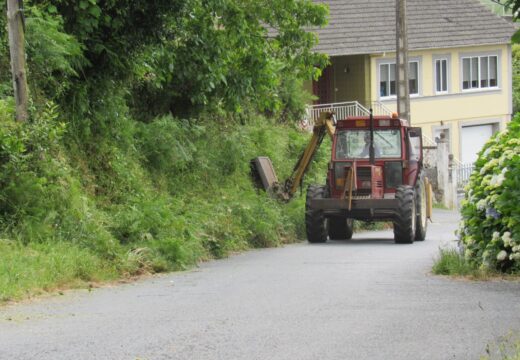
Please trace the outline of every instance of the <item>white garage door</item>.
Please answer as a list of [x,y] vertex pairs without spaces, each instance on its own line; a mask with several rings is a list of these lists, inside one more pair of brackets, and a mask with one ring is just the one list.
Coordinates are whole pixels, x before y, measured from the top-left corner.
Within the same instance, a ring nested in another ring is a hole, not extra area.
[[480,152],[485,143],[490,139],[493,134],[493,125],[489,124],[490,125],[483,125],[462,127],[461,140],[461,161],[464,163],[472,163],[476,161],[478,152]]

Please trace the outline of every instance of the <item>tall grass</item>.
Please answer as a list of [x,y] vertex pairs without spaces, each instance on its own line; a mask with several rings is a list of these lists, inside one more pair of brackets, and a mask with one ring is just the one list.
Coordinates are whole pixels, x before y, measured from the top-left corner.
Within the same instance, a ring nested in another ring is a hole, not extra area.
[[[16,130],[4,124],[0,132],[4,144],[17,140],[13,149],[3,148],[0,200],[0,221],[4,228],[0,245],[0,301],[22,298],[31,294],[148,272],[158,272],[184,269],[203,259],[224,257],[233,252],[255,247],[271,247],[303,238],[303,197],[298,195],[292,203],[284,204],[271,199],[263,192],[255,189],[249,176],[249,160],[262,154],[271,157],[281,180],[289,174],[300,152],[306,145],[310,134],[300,132],[290,126],[282,126],[261,118],[251,118],[247,124],[223,125],[213,121],[193,120],[189,122],[166,117],[147,123],[135,122],[127,117],[119,120],[124,133],[112,128],[120,143],[99,135],[92,142],[75,141],[68,129],[49,140],[57,124],[52,114],[36,128],[32,125],[13,125]],[[330,144],[325,144],[307,178],[307,182],[324,182]],[[41,150],[26,152],[31,143],[43,144]]]
[[478,273],[478,268],[466,261],[466,260],[459,252],[459,251],[453,248],[447,248],[445,249],[440,249],[440,253],[434,264],[433,269],[433,273],[439,275],[450,275],[467,276],[474,275]]

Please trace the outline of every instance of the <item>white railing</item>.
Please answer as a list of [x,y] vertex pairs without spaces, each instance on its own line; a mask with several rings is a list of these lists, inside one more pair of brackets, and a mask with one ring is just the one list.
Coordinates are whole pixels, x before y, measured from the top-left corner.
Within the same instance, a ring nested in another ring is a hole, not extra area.
[[423,146],[427,146],[436,147],[437,145],[437,143],[432,139],[424,135],[423,136]]
[[383,104],[378,101],[374,101],[371,103],[374,114],[375,115],[387,116],[391,116],[393,114],[392,110],[391,110]]
[[357,101],[353,101],[351,102],[347,102],[315,105],[307,107],[307,116],[306,120],[309,126],[313,126],[318,119],[321,113],[327,111],[335,113],[338,120],[343,119],[350,116],[365,116],[369,115],[369,110],[364,107]]
[[[368,116],[370,113],[369,109],[356,101],[350,101],[352,102],[347,102],[324,104],[309,106],[307,109],[306,121],[308,125],[312,127],[317,120],[318,120],[321,113],[327,111],[331,111],[335,113],[338,120],[353,116]],[[375,101],[371,103],[374,115],[392,116],[392,111],[380,102]]]
[[473,172],[475,165],[472,163],[460,163],[460,161],[456,160],[455,162],[455,166],[457,181],[457,190],[459,191],[463,191],[465,186],[469,183],[470,177]]

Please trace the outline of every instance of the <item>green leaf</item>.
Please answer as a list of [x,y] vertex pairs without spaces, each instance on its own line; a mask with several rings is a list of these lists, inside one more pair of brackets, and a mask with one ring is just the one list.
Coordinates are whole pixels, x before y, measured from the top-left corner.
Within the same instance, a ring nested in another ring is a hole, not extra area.
[[93,6],[89,8],[89,13],[93,16],[97,18],[99,18],[101,14],[101,9],[97,6]]
[[520,30],[518,30],[512,37],[512,42],[516,44],[520,44]]
[[85,0],[81,0],[79,4],[79,8],[83,10],[86,10],[89,6],[89,2]]

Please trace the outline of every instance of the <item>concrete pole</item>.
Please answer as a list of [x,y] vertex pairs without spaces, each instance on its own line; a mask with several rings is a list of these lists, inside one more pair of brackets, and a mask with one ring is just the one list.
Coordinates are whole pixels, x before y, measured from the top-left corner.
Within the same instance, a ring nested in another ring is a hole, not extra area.
[[16,104],[16,119],[19,121],[26,121],[28,118],[28,88],[26,75],[25,48],[25,41],[23,15],[20,5],[20,0],[7,0],[7,11],[8,25],[11,65],[15,100]]
[[406,8],[407,10],[406,0],[396,0],[396,73],[397,95],[397,108],[400,118],[408,120],[411,126],[410,103],[408,73],[409,69],[408,54],[407,21]]

